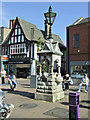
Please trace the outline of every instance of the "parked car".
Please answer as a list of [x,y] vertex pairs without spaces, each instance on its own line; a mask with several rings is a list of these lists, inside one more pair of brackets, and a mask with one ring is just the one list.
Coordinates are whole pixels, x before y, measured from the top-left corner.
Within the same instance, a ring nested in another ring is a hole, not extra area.
[[71,75],[72,78],[83,78],[85,76],[83,75],[82,75],[76,72],[73,72]]

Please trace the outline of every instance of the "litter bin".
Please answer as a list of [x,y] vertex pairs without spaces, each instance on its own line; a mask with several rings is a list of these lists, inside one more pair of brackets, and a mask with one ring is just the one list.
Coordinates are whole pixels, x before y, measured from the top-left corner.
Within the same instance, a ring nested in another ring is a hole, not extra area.
[[69,120],[79,120],[79,93],[75,92],[70,92],[69,95]]

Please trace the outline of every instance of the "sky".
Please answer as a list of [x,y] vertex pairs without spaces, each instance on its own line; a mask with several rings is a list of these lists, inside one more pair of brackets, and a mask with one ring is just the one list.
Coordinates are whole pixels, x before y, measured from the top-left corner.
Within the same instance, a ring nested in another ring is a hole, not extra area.
[[44,13],[48,12],[49,7],[51,4],[52,10],[52,11],[56,13],[57,14],[53,25],[52,28],[52,33],[55,34],[59,35],[64,44],[66,45],[66,27],[72,24],[78,19],[81,17],[86,18],[88,17],[88,2],[27,2],[21,1],[23,2],[2,2],[0,5],[1,10],[0,13],[1,17],[0,17],[2,21],[0,26],[7,27],[8,29],[9,25],[9,20],[12,19],[16,19],[14,18],[18,17],[31,23],[37,26],[38,29],[44,30],[44,19],[45,21]]

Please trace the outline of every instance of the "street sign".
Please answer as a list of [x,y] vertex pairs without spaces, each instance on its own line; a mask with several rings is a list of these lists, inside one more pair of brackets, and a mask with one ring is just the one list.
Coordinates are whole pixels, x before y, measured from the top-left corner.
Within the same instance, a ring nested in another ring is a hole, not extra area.
[[1,61],[8,61],[8,56],[6,55],[1,55]]

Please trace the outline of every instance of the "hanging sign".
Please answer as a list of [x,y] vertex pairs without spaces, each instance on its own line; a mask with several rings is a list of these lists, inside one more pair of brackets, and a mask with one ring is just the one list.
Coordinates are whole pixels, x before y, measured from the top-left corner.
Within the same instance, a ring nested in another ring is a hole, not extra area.
[[1,55],[1,61],[8,61],[8,56],[6,55]]

